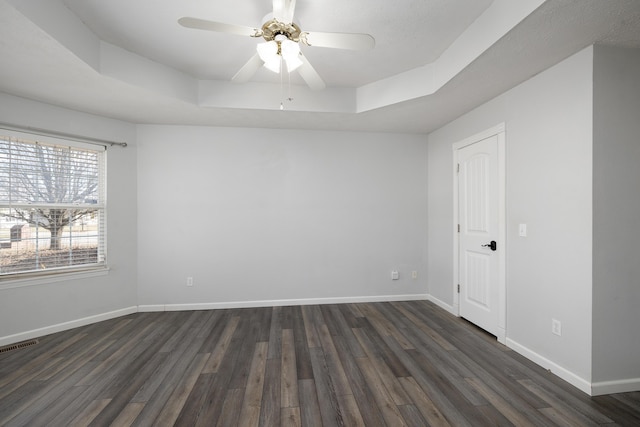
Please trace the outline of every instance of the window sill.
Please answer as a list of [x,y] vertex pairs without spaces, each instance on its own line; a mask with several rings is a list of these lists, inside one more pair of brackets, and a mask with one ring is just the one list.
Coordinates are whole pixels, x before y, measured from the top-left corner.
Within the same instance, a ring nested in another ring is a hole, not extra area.
[[61,273],[54,273],[50,274],[19,278],[2,278],[0,282],[0,290],[17,288],[31,286],[44,285],[59,282],[82,279],[107,275],[110,269],[106,266],[102,266],[94,268],[77,271],[73,271]]

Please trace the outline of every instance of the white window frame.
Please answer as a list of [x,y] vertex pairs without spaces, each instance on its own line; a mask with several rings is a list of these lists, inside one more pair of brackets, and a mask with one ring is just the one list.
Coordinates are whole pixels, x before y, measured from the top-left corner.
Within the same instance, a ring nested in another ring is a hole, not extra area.
[[53,208],[94,209],[99,212],[97,229],[98,235],[98,251],[97,262],[59,267],[42,270],[35,270],[0,273],[0,289],[4,289],[29,285],[36,285],[80,278],[92,277],[107,274],[109,269],[107,263],[107,177],[107,158],[106,147],[89,144],[63,138],[37,135],[9,130],[0,130],[0,138],[4,141],[10,140],[14,142],[31,144],[36,142],[48,146],[55,146],[94,152],[98,155],[98,202],[57,204],[39,203],[14,203],[10,200],[0,200],[0,209],[10,209],[14,207]]

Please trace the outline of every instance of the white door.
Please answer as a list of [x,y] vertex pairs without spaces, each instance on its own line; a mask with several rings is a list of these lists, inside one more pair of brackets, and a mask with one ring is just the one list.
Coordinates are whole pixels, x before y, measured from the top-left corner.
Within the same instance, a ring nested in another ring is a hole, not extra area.
[[461,148],[457,150],[458,173],[459,269],[459,312],[461,316],[496,336],[500,337],[499,323],[501,306],[504,302],[499,290],[500,281],[501,255],[505,249],[501,231],[500,198],[501,197],[498,149],[498,135],[493,135]]

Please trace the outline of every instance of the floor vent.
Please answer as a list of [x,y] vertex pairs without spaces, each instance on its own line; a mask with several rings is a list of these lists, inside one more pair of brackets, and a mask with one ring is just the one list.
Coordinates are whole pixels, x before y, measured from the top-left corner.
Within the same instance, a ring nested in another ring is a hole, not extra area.
[[39,340],[33,339],[35,340],[31,340],[18,343],[1,347],[0,348],[0,353],[3,353],[23,348],[37,344],[38,344]]

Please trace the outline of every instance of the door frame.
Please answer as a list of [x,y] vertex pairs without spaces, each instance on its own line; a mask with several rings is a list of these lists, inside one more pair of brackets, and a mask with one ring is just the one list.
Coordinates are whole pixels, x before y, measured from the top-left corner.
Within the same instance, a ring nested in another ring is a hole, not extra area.
[[453,156],[452,172],[453,176],[453,284],[453,313],[460,318],[460,296],[458,292],[460,259],[458,226],[459,222],[459,201],[458,150],[490,137],[497,136],[498,153],[498,233],[497,240],[501,246],[502,250],[498,251],[498,302],[497,306],[498,312],[498,332],[497,339],[501,344],[506,344],[506,315],[507,307],[506,292],[506,251],[507,247],[506,240],[506,157],[505,153],[506,139],[506,127],[505,122],[452,144]]

